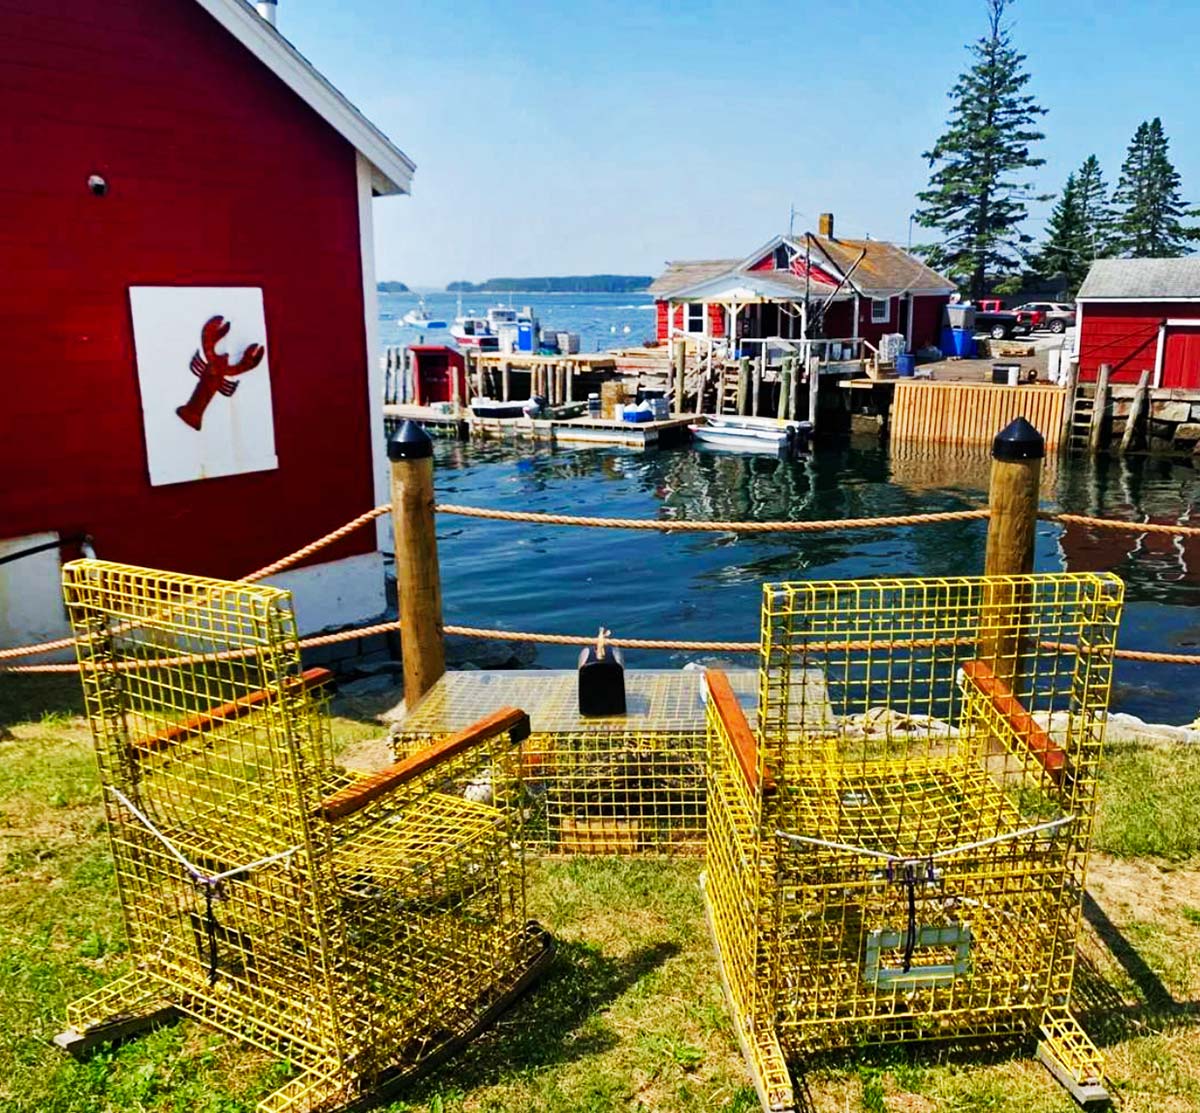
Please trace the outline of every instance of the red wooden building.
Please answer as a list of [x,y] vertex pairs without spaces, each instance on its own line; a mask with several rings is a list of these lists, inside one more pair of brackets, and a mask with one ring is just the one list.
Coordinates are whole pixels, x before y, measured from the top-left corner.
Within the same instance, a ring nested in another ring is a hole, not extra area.
[[1166,389],[1200,391],[1200,256],[1164,259],[1107,259],[1094,261],[1077,297],[1077,347],[1080,379],[1094,382],[1101,364],[1111,365],[1110,382],[1136,384],[1143,369],[1151,372],[1151,386]]
[[[62,560],[79,554],[73,538],[89,534],[100,557],[222,577],[238,577],[308,542],[386,498],[371,199],[409,191],[414,165],[311,66],[269,21],[241,0],[7,0],[0,7],[5,123],[0,132],[3,203],[0,214],[0,329],[5,338],[4,436],[0,440],[0,556],[60,541]],[[295,589],[300,622],[307,629],[376,615],[385,609],[380,532],[365,528],[273,581]],[[0,564],[0,645],[56,636],[64,630],[58,585],[59,549]]]
[[[832,340],[863,340],[875,345],[885,333],[902,334],[910,352],[939,342],[943,310],[956,286],[900,247],[883,241],[837,238],[832,214],[821,214],[818,232],[776,237],[744,258],[673,263],[649,288],[656,300],[658,341],[664,342],[676,335],[724,339],[735,336],[734,348],[762,338],[791,339],[819,335]],[[819,312],[824,317],[818,334],[816,318]]]

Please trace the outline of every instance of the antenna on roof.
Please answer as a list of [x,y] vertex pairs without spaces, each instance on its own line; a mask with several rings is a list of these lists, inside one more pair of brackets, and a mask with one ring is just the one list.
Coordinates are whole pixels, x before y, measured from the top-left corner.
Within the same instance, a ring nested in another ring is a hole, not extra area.
[[788,232],[789,238],[792,238],[794,234],[794,221],[796,214],[796,210],[793,203],[790,207],[789,216],[789,227]]

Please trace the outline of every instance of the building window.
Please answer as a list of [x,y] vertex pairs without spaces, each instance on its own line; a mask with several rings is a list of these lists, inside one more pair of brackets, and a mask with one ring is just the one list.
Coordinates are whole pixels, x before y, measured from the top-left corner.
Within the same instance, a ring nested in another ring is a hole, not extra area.
[[687,303],[685,317],[685,331],[689,333],[703,334],[706,330],[705,326],[706,320],[706,306],[702,303]]
[[790,254],[786,246],[781,244],[775,248],[773,256],[773,265],[775,270],[790,270]]
[[890,321],[891,315],[891,299],[887,298],[878,299],[874,297],[871,301],[871,319],[872,323],[886,323]]

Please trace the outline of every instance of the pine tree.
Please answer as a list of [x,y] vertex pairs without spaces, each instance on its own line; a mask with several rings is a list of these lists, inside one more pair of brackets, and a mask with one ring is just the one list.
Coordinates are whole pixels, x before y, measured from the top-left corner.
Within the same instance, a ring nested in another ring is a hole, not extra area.
[[1024,89],[1031,76],[1022,68],[1026,57],[1014,48],[1003,17],[1010,0],[988,0],[989,33],[968,48],[975,61],[958,79],[949,94],[953,102],[946,130],[924,156],[934,168],[928,188],[917,196],[923,206],[916,215],[920,226],[941,231],[942,240],[923,249],[930,264],[967,283],[971,297],[984,295],[989,276],[1019,268],[1029,236],[1020,230],[1027,215],[1026,200],[1036,199],[1031,184],[1020,180],[1024,172],[1045,162],[1031,155],[1029,146],[1044,136],[1034,125],[1045,112]]
[[1116,254],[1137,258],[1154,257],[1175,257],[1186,253],[1188,241],[1200,238],[1200,229],[1185,224],[1181,218],[1193,215],[1180,196],[1180,178],[1169,158],[1168,143],[1159,117],[1139,125],[1128,150],[1112,202],[1116,211],[1112,248]]
[[1076,172],[1069,175],[1063,191],[1047,223],[1046,240],[1037,258],[1037,271],[1045,277],[1061,274],[1065,276],[1067,287],[1072,291],[1077,290],[1086,275],[1092,261],[1106,253],[1111,221],[1106,189],[1099,163],[1094,155],[1090,155]]

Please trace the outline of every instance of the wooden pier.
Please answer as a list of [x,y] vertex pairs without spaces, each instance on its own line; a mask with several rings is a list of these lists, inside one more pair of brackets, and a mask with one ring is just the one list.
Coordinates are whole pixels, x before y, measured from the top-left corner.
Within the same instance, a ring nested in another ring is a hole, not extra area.
[[1047,451],[1057,450],[1062,424],[1066,391],[1059,386],[1036,384],[1013,386],[965,382],[930,382],[895,380],[890,427],[892,442],[911,441],[926,444],[957,445],[990,445],[997,431],[1020,415],[1043,433]]
[[695,416],[683,415],[659,421],[630,422],[584,416],[572,418],[480,418],[461,408],[446,413],[436,408],[402,404],[389,404],[384,407],[385,426],[389,436],[404,419],[414,420],[435,437],[532,440],[552,443],[609,445],[641,450],[686,443],[688,425],[697,420]]
[[[599,383],[616,372],[616,361],[609,352],[542,355],[527,353],[469,352],[468,357],[468,379],[475,395],[506,401],[538,395],[547,399],[552,406],[586,399],[588,391],[599,390]],[[521,375],[520,386],[513,378]]]

